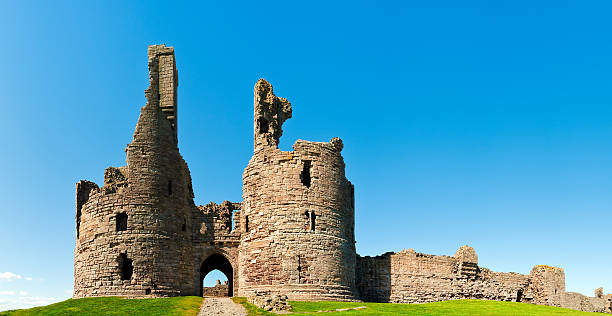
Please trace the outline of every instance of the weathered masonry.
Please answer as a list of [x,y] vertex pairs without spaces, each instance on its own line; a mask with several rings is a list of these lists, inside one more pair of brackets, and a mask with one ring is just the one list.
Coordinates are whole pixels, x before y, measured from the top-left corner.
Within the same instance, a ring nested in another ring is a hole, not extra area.
[[[297,141],[289,152],[278,149],[283,123],[292,116],[291,102],[276,96],[270,83],[262,79],[257,82],[254,93],[254,152],[243,174],[243,201],[195,206],[190,170],[179,152],[177,127],[178,119],[177,95],[178,75],[173,47],[155,45],[148,48],[149,86],[145,93],[147,101],[141,112],[132,141],[126,148],[126,166],[106,168],[103,186],[83,180],[76,184],[76,232],[74,297],[110,296],[155,297],[186,295],[237,295],[242,296],[285,295],[294,300],[331,300],[416,303],[468,298],[524,302],[611,313],[612,295],[605,295],[600,287],[593,298],[565,291],[565,278],[563,269],[545,266],[535,266],[529,275],[494,272],[479,266],[476,252],[470,247],[462,246],[453,257],[422,254],[410,249],[374,257],[361,257],[356,254],[354,226],[354,186],[345,176],[345,165],[342,155],[343,143],[338,137],[326,142]],[[212,270],[219,270],[227,276],[229,282],[203,290],[202,279]]]

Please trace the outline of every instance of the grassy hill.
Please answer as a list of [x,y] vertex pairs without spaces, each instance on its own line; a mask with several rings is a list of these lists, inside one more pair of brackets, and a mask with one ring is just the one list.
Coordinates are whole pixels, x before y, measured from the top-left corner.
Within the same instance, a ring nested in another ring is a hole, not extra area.
[[[587,313],[555,307],[534,305],[521,303],[475,300],[457,300],[424,304],[353,303],[339,302],[291,302],[295,314],[323,311],[334,311],[322,315],[451,315],[527,315],[531,316],[556,315],[578,315],[582,316],[597,315],[610,315],[606,314]],[[44,315],[180,315],[193,316],[197,315],[202,299],[201,297],[183,297],[148,299],[127,299],[116,297],[103,297],[99,298],[71,299],[47,306],[15,311],[0,312],[1,316]],[[235,302],[245,305],[250,315],[276,315],[257,308],[247,303],[245,298],[232,298]],[[341,311],[335,310],[359,307],[366,307],[361,309]]]
[[46,306],[27,309],[4,312],[0,312],[0,316],[53,315],[156,315],[175,315],[196,316],[203,297],[186,296],[188,297],[159,298],[145,299],[126,299],[119,297],[107,297],[76,299],[71,299]]

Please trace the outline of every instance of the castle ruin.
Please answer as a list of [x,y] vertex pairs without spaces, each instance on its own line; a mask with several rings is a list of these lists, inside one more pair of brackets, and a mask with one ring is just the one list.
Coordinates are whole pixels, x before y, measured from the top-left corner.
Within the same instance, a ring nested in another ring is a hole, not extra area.
[[374,257],[362,257],[356,254],[354,226],[354,185],[345,178],[345,165],[341,153],[344,144],[338,137],[326,142],[297,141],[289,153],[278,148],[283,123],[292,116],[291,102],[275,95],[272,86],[264,78],[257,81],[254,92],[254,153],[243,173],[243,201],[195,206],[190,172],[177,147],[177,98],[178,76],[173,48],[155,44],[148,49],[149,86],[145,93],[148,102],[142,108],[132,141],[126,148],[127,164],[122,167],[110,167],[105,170],[103,187],[84,179],[76,184],[76,242],[74,262],[74,298],[101,296],[158,297],[186,295],[203,295],[202,280],[209,272],[218,269],[228,277],[226,292],[230,295],[249,296],[259,293],[286,295],[293,300],[319,300],[420,303],[457,299],[482,299],[523,302],[563,307],[586,311],[611,312],[612,296],[598,289],[593,298],[565,291],[565,276],[563,269],[541,265],[534,267],[529,275],[497,272],[478,266],[478,256],[472,247],[463,246],[452,257],[422,254],[410,249]]

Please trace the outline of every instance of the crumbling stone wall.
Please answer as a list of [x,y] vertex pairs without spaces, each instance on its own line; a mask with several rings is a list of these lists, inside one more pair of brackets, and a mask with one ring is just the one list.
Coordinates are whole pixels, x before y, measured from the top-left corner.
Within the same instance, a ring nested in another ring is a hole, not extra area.
[[280,151],[277,146],[282,130],[282,123],[291,116],[291,104],[285,99],[276,97],[269,83],[261,78],[255,86],[255,115],[254,119],[255,151],[243,174],[243,203],[240,215],[241,231],[241,241],[239,246],[240,296],[249,296],[258,290],[274,294],[286,294],[290,299],[311,300],[353,300],[355,292],[354,273],[355,266],[353,185],[344,177],[344,160],[341,155],[342,143],[337,137],[328,142],[311,142],[299,140],[295,143],[291,152]]
[[229,290],[228,281],[224,281],[222,284],[219,279],[217,282],[214,287],[203,287],[203,296],[216,297],[225,297],[229,296]]
[[612,295],[604,296],[602,290],[600,296],[588,297],[578,293],[565,292],[565,276],[562,269],[543,265],[535,266],[529,275],[514,273],[495,272],[478,266],[478,257],[472,247],[462,246],[453,257],[432,255],[417,253],[410,248],[397,253],[389,252],[377,257],[357,257],[356,280],[360,300],[372,302],[412,303],[425,303],[456,299],[482,299],[504,301],[513,301],[562,307],[591,312],[612,312],[607,306],[612,299]]
[[454,257],[429,255],[415,252],[411,249],[404,250],[398,253],[388,253],[375,257],[358,257],[356,275],[360,298],[365,301],[380,302],[409,303],[423,303],[454,299],[486,299],[508,301],[517,301],[530,283],[528,276],[512,273],[505,273],[493,272],[487,269],[480,269],[477,265],[477,255],[471,247],[464,246],[458,250]]

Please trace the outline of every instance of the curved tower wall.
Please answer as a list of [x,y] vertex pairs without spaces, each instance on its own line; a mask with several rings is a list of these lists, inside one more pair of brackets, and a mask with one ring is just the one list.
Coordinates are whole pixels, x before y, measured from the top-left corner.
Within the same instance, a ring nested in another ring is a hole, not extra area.
[[310,142],[300,140],[294,144],[292,152],[284,152],[277,148],[279,138],[282,134],[282,123],[291,116],[291,105],[287,100],[274,96],[271,85],[262,78],[255,87],[255,152],[243,174],[243,202],[240,221],[241,225],[241,242],[239,248],[239,273],[240,277],[239,296],[246,296],[256,291],[262,291],[288,295],[290,299],[303,300],[355,300],[355,277],[354,202],[353,186],[344,176],[345,165],[341,155],[342,143],[340,139],[335,138],[330,142]]
[[74,297],[119,295],[126,296],[156,296],[197,295],[197,291],[191,243],[191,217],[195,208],[189,171],[177,148],[176,131],[176,94],[177,78],[173,48],[161,45],[149,47],[150,86],[146,91],[147,103],[142,109],[132,143],[127,146],[127,166],[119,168],[108,168],[105,173],[105,182],[102,188],[90,182],[82,181],[77,184],[77,236],[75,252],[75,280]]

